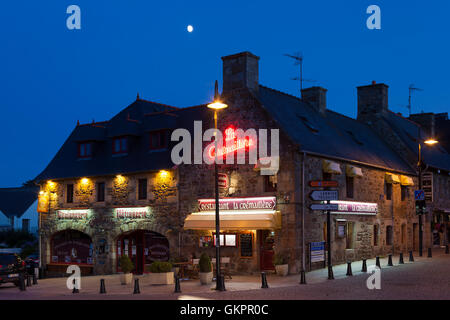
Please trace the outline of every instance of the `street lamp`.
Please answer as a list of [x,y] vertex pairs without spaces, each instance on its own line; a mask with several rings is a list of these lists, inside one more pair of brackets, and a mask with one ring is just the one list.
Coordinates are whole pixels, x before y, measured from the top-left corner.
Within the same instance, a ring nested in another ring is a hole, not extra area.
[[[216,290],[221,291],[225,291],[224,281],[223,280],[220,271],[220,227],[219,204],[219,194],[218,181],[218,177],[217,154],[218,156],[217,147],[217,138],[215,138],[215,157],[214,161],[215,179],[215,213],[216,235],[216,242],[215,240],[216,248]],[[214,118],[215,128],[217,131],[217,115],[218,111],[227,108],[228,106],[220,101],[220,96],[218,90],[218,83],[216,79],[215,86],[215,91],[214,102],[207,105],[207,107],[214,110]]]
[[[419,188],[419,190],[422,190],[422,157],[421,153],[422,147],[420,137],[420,126],[417,128],[419,129],[418,150],[418,165],[417,163],[418,168]],[[419,212],[419,256],[423,255],[423,230],[422,212]],[[424,141],[422,142],[425,144],[431,146],[436,144],[439,142],[436,140],[431,138]]]

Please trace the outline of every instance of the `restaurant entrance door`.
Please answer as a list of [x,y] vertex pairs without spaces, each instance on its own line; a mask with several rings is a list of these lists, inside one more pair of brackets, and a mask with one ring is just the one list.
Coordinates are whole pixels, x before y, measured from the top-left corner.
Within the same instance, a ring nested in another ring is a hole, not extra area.
[[274,254],[274,232],[267,230],[258,230],[258,234],[260,249],[260,270],[275,270],[272,259]]

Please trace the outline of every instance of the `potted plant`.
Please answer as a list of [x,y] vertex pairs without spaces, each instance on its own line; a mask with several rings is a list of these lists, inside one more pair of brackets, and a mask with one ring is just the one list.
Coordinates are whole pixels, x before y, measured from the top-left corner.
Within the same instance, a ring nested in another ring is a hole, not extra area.
[[280,276],[287,276],[288,274],[289,268],[288,264],[289,256],[287,252],[283,251],[279,252],[276,252],[273,257],[273,263],[275,266],[276,273]]
[[134,266],[131,260],[127,255],[124,255],[120,257],[119,265],[121,269],[124,273],[120,275],[121,285],[131,284],[133,276],[132,272],[130,271],[134,270]]
[[202,253],[199,260],[199,275],[201,284],[204,285],[212,283],[213,274],[212,269],[212,265],[210,257],[205,253]]
[[150,272],[149,276],[150,284],[155,285],[162,285],[167,284],[165,285],[173,284],[174,282],[174,273],[172,270],[172,265],[170,262],[154,261],[150,266]]

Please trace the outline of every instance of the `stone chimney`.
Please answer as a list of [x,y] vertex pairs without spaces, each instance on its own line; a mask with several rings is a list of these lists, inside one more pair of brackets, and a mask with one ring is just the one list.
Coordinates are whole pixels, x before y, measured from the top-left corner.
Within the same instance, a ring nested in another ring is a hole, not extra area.
[[378,85],[374,80],[371,85],[365,86],[361,86],[357,88],[358,104],[358,114],[357,116],[358,120],[363,120],[371,117],[372,116],[380,115],[388,110],[388,86],[382,83]]
[[259,80],[258,63],[259,57],[256,56],[249,52],[244,52],[236,54],[222,57],[223,63],[223,93],[226,93],[236,89],[247,88],[254,92],[258,92]]
[[422,113],[418,114],[411,114],[409,118],[412,121],[418,124],[422,127],[423,133],[425,133],[427,137],[433,137],[434,139],[435,131],[435,114],[433,113]]
[[301,93],[302,95],[302,100],[305,102],[309,103],[313,108],[319,112],[324,115],[326,111],[326,97],[327,89],[320,87],[312,87],[304,89],[303,89]]

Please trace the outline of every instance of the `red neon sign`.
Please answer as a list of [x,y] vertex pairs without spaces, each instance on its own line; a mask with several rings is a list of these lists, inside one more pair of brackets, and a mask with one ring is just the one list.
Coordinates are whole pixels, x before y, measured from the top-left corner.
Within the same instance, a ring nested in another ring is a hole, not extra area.
[[[248,137],[245,137],[241,139],[237,139],[236,132],[234,128],[230,126],[225,131],[225,142],[222,147],[218,152],[218,157],[222,156],[223,157],[227,155],[235,152],[241,149],[247,149],[254,145],[253,140]],[[208,151],[208,154],[212,160],[215,158],[215,147],[213,144]]]

